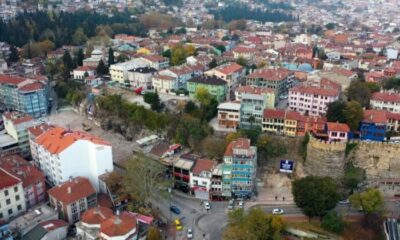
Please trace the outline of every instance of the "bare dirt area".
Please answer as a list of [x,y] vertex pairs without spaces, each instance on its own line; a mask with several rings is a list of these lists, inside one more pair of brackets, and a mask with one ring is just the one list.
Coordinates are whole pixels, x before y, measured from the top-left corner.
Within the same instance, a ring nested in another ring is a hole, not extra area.
[[106,131],[95,125],[93,121],[89,120],[84,116],[79,114],[72,110],[66,110],[60,112],[56,114],[51,115],[48,120],[50,124],[58,125],[62,127],[70,128],[72,130],[76,130],[83,131],[82,122],[88,125],[91,127],[90,134],[100,137],[108,141],[112,144],[113,150],[113,156],[114,162],[119,163],[127,159],[132,155],[133,149],[133,142],[128,141],[124,139],[122,135],[115,133],[111,131]]

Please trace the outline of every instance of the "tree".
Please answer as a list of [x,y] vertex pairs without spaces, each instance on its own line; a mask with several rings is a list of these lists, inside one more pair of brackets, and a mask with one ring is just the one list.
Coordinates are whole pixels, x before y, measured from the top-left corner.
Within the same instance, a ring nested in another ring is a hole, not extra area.
[[244,67],[247,67],[247,60],[243,57],[239,57],[236,61],[236,63]]
[[271,135],[262,135],[258,137],[257,144],[257,150],[261,151],[262,152],[268,157],[274,158],[277,157],[281,156],[287,153],[287,150],[284,142],[279,139],[280,138],[269,136]]
[[174,33],[178,35],[185,34],[186,34],[187,30],[186,32],[186,28],[182,27],[183,28],[180,28]]
[[338,213],[334,211],[330,211],[322,218],[322,222],[321,224],[322,228],[327,229],[325,230],[331,231],[335,233],[342,233],[344,229],[344,223],[342,218]]
[[108,67],[109,67],[113,64],[115,63],[114,58],[114,52],[112,48],[110,47],[108,51]]
[[216,159],[222,159],[223,156],[226,148],[225,141],[222,139],[211,136],[209,136],[205,138],[202,143],[205,155],[209,158]]
[[82,48],[79,48],[76,58],[77,58],[77,64],[78,66],[82,66],[83,64],[84,57],[84,53]]
[[87,41],[88,37],[86,36],[82,27],[78,27],[72,37],[72,41],[74,45],[81,45],[85,43]]
[[228,225],[223,235],[223,239],[230,240],[272,240],[281,239],[281,233],[285,226],[285,222],[283,220],[281,216],[274,215],[268,214],[259,208],[252,208],[246,215],[242,208],[229,213],[228,218]]
[[117,62],[124,62],[128,60],[129,59],[128,56],[127,56],[124,54],[120,53],[117,57]]
[[359,184],[365,180],[366,176],[365,177],[365,172],[363,169],[356,167],[351,163],[347,163],[345,168],[345,172],[344,176],[343,181],[345,185],[351,192],[351,193],[357,188]]
[[326,60],[327,58],[327,56],[324,50],[325,49],[319,49],[318,54],[318,58],[322,60]]
[[189,113],[190,114],[196,111],[198,108],[197,106],[193,101],[189,100],[186,104],[184,110],[185,113]]
[[346,119],[343,113],[343,109],[346,107],[346,103],[342,101],[338,100],[339,101],[332,102],[328,104],[328,107],[326,115],[328,121],[331,122],[336,122],[345,123],[346,121]]
[[157,92],[146,92],[143,96],[144,101],[149,104],[151,105],[151,109],[154,111],[158,111],[162,109],[161,102],[159,96]]
[[11,45],[10,49],[10,53],[8,57],[8,60],[13,63],[18,62],[19,58],[19,54],[17,48],[13,45]]
[[384,81],[383,85],[384,89],[388,89],[387,90],[391,89],[400,90],[400,78],[389,78],[389,79]]
[[311,176],[307,176],[307,177],[300,179],[294,181],[292,185],[292,191],[296,205],[309,217],[315,217],[313,216],[321,217],[331,210],[335,207],[339,199],[339,195],[337,191],[337,186],[332,178],[328,177]]
[[330,30],[334,29],[336,25],[334,24],[336,23],[331,23],[333,22],[329,23],[325,25],[326,29]]
[[198,87],[196,90],[195,95],[195,99],[203,105],[209,105],[210,103],[211,98],[213,97],[208,91],[205,87]]
[[163,239],[161,233],[159,232],[161,231],[156,228],[157,227],[151,226],[148,231],[146,240],[161,240]]
[[62,60],[65,67],[68,71],[72,71],[74,68],[74,64],[70,54],[69,51],[66,50],[63,55]]
[[108,74],[109,71],[107,67],[104,63],[103,60],[100,60],[98,65],[96,69],[97,74],[101,75],[105,75]]
[[215,47],[217,48],[215,49],[217,49],[222,53],[224,53],[226,51],[226,47],[223,45],[219,45]]
[[216,59],[213,58],[212,60],[208,65],[208,66],[210,69],[214,68],[218,66]]
[[170,186],[170,183],[165,181],[163,177],[164,175],[164,169],[162,165],[158,162],[145,156],[145,155],[141,153],[132,157],[130,160],[126,161],[124,165],[126,172],[124,175],[123,183],[125,191],[134,199],[138,201],[146,207],[149,207],[152,199],[159,193],[159,189],[165,188],[166,186]]
[[362,120],[364,116],[363,110],[361,106],[358,102],[354,101],[351,101],[347,103],[345,109],[344,107],[343,113],[346,119],[346,122],[352,131],[357,131],[360,123]]
[[375,188],[370,188],[365,191],[351,195],[349,199],[352,206],[357,209],[361,209],[364,213],[369,214],[377,212],[382,212],[383,210],[384,203],[383,196],[380,190]]
[[358,102],[362,107],[369,107],[370,97],[371,99],[371,93],[370,89],[365,81],[355,80],[356,81],[352,81],[348,89],[347,90],[347,96],[349,100],[349,101],[353,100]]

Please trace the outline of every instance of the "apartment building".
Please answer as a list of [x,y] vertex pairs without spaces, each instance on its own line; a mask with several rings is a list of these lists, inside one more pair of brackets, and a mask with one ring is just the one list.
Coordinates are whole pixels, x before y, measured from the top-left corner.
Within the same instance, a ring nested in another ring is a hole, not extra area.
[[379,110],[385,110],[394,113],[400,113],[400,93],[396,91],[392,90],[388,91],[383,91],[377,92],[372,94],[370,102],[371,108]]
[[220,78],[215,76],[208,76],[202,75],[204,76],[199,76],[191,79],[187,81],[187,89],[191,98],[195,97],[198,89],[203,88],[207,90],[211,95],[215,97],[218,102],[221,102],[225,100],[228,92],[227,82]]
[[211,188],[209,193],[210,195],[210,199],[215,200],[221,200],[223,199],[222,194],[222,173],[223,165],[224,164],[220,163],[213,169],[211,177]]
[[157,55],[146,55],[139,58],[141,60],[144,62],[149,64],[149,67],[155,68],[157,70],[165,69],[169,67],[169,60],[168,58]]
[[26,205],[24,195],[23,185],[21,180],[15,176],[14,176],[2,168],[0,168],[0,180],[1,178],[0,185],[0,220],[8,221],[8,220],[21,214],[26,211]]
[[222,173],[222,196],[227,197],[233,197],[250,198],[253,194],[255,186],[256,171],[257,163],[257,148],[250,145],[250,139],[244,138],[240,138],[231,142],[227,147],[224,156],[224,163]]
[[42,202],[46,201],[46,195],[45,176],[38,168],[34,166],[29,162],[18,155],[0,156],[0,167],[6,171],[13,176],[21,180],[23,188],[24,194],[24,198],[26,201],[26,208],[30,208]]
[[212,172],[216,165],[217,165],[215,161],[206,159],[197,159],[191,171],[190,172],[190,187],[196,198],[201,199],[208,200],[210,196],[209,197],[209,192],[211,188],[211,180]]
[[128,80],[131,88],[153,89],[152,79],[153,77],[157,72],[156,68],[149,67],[138,67],[140,68],[135,68],[128,71]]
[[48,96],[49,96],[47,84],[43,81],[6,75],[0,75],[0,103],[3,104],[6,109],[11,110],[23,112],[28,114],[34,117],[39,117],[47,114],[49,106]]
[[240,123],[240,112],[241,104],[237,102],[225,102],[218,105],[218,127],[222,129],[230,129],[235,130],[239,127]]
[[229,96],[228,94],[228,99],[233,92],[239,84],[240,81],[244,78],[246,73],[246,69],[242,66],[236,63],[228,63],[209,70],[204,73],[205,75],[210,76],[215,76],[222,79],[227,82],[228,90]]
[[289,106],[291,110],[299,112],[304,115],[317,116],[325,115],[327,110],[328,104],[335,101],[339,100],[340,90],[337,88],[333,87],[321,83],[317,85],[310,85],[306,83],[302,85],[296,86],[289,90]]
[[112,150],[110,143],[98,137],[93,136],[85,132],[73,131],[60,127],[54,127],[47,130],[31,141],[31,148],[33,153],[33,158],[35,165],[41,169],[50,183],[56,185],[63,183],[72,177],[84,176],[88,178],[95,189],[99,190],[99,182],[98,177],[104,173],[113,171]]
[[269,109],[275,108],[276,98],[275,92],[273,89],[257,87],[246,85],[247,86],[242,86],[238,87],[235,91],[235,100],[241,102],[243,98],[243,94],[246,99],[250,98],[252,97],[248,95],[257,95],[261,96],[264,100],[265,104],[265,108],[271,108]]
[[125,86],[129,84],[128,75],[128,71],[134,69],[141,67],[148,67],[150,64],[144,62],[137,59],[133,59],[128,61],[114,64],[110,66],[109,71],[111,78],[112,81],[114,81],[118,82],[121,86]]
[[101,224],[106,221],[114,215],[112,210],[108,208],[97,206],[98,207],[91,208],[84,212],[81,218],[81,219],[82,220],[75,224],[77,229],[77,233],[78,239],[93,240],[98,239],[99,234],[100,230]]
[[69,180],[53,188],[48,191],[50,204],[53,208],[57,209],[60,217],[71,224],[72,224],[80,220],[82,213],[91,208],[97,206],[97,196],[95,188],[93,187],[88,178],[82,177],[76,177]]
[[274,105],[274,97],[274,93],[267,89],[255,88],[251,86],[244,86],[246,87],[241,87],[237,90],[236,95],[238,99],[240,99],[241,106],[240,113],[240,128],[246,128],[254,126],[262,127],[263,113],[264,109],[271,105]]
[[34,121],[32,117],[28,115],[18,112],[7,112],[2,115],[5,130],[6,134],[1,137],[5,141],[1,141],[2,145],[1,153],[6,155],[9,154],[15,154],[17,153],[24,157],[30,156],[30,150],[28,134],[28,128],[39,124],[39,122]]
[[264,69],[256,70],[252,73],[246,76],[246,85],[249,85],[257,87],[267,88],[274,89],[276,97],[278,97],[287,91],[288,82],[291,82],[295,76],[291,72],[283,68],[279,68],[277,69]]

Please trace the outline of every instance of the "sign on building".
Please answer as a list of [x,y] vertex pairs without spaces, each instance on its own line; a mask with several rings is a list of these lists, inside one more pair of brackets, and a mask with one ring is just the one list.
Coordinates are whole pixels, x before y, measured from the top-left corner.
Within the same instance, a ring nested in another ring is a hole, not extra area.
[[292,173],[294,168],[294,161],[292,160],[281,160],[280,163],[280,172],[288,173]]

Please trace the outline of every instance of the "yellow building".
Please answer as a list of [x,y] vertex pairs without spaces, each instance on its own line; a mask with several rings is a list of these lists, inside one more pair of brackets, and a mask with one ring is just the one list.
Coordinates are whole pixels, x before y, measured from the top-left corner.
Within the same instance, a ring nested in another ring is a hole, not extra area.
[[284,135],[289,136],[296,136],[297,125],[299,120],[301,116],[298,112],[288,111],[287,110],[284,125]]
[[149,49],[144,47],[142,47],[138,49],[137,52],[139,54],[149,55],[153,52]]

